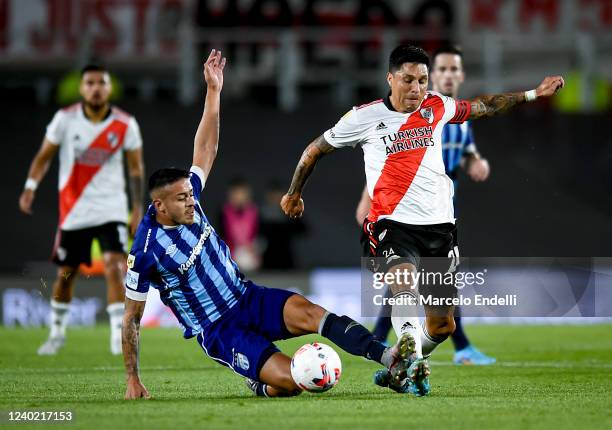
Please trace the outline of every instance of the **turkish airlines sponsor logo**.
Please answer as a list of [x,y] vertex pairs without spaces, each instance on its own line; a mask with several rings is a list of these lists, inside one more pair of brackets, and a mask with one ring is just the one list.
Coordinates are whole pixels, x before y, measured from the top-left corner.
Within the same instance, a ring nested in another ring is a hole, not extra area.
[[108,159],[112,157],[115,152],[104,148],[93,147],[86,150],[77,158],[77,163],[88,166],[92,166],[96,167],[104,165]]
[[386,145],[386,155],[388,155],[403,151],[426,147],[434,146],[433,131],[433,127],[429,126],[418,127],[400,131],[381,137],[382,142]]

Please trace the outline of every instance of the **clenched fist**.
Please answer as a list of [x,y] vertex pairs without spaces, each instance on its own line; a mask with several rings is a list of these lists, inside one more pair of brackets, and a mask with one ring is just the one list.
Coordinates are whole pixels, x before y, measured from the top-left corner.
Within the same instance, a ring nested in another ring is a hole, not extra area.
[[280,204],[281,208],[285,214],[291,218],[298,218],[302,216],[304,209],[304,203],[302,198],[297,194],[285,194],[282,198]]
[[536,95],[539,97],[550,97],[557,93],[564,85],[564,79],[560,76],[550,76],[545,78],[542,82],[536,89]]

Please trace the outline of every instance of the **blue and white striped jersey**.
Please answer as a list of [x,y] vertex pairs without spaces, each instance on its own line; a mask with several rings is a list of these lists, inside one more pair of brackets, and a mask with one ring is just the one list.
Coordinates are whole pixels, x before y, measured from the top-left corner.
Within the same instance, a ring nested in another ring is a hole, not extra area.
[[184,337],[189,338],[196,335],[237,304],[247,287],[236,264],[231,258],[229,249],[217,234],[202,210],[199,200],[203,186],[203,171],[194,165],[191,169],[190,180],[196,202],[195,207],[195,222],[191,225],[181,225],[174,227],[163,226],[157,222],[155,208],[151,205],[138,228],[131,252],[128,258],[128,268],[125,284],[127,297],[133,300],[145,301],[150,286],[158,289],[162,300],[173,312],[184,329]]
[[464,155],[475,153],[477,151],[473,136],[472,124],[467,120],[466,122],[459,124],[450,123],[445,125],[442,132],[442,155],[447,175],[456,183],[458,170],[461,160]]

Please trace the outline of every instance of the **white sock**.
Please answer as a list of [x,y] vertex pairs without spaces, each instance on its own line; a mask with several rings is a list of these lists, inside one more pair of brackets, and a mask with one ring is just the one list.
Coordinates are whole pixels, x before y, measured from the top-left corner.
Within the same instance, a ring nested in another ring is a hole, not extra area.
[[121,338],[121,332],[122,324],[124,313],[124,302],[117,302],[107,305],[107,312],[109,316],[111,332],[111,339],[118,337]]
[[424,321],[420,326],[420,334],[422,349],[423,357],[428,358],[436,347],[442,343],[445,339],[441,340],[437,340],[428,334],[426,326]]
[[391,318],[392,324],[398,339],[405,333],[409,333],[414,338],[416,352],[418,357],[422,356],[420,320],[418,316],[416,316],[417,310],[416,306],[402,305],[392,305]]
[[60,338],[66,336],[66,329],[68,322],[69,317],[70,303],[58,302],[52,299],[50,302],[51,309],[50,330],[50,338]]

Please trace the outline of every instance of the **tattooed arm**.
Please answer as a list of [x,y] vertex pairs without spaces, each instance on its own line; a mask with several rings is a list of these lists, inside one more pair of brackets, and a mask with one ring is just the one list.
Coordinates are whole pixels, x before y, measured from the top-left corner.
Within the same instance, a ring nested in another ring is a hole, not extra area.
[[[526,97],[529,92],[518,92],[514,93],[508,93],[495,95],[481,96],[470,101],[471,112],[468,119],[476,119],[488,117],[505,112],[517,105],[522,104],[528,101]],[[538,87],[534,90],[533,99],[540,97],[550,97],[557,93],[564,85],[563,77],[557,76],[546,77]]]
[[318,160],[325,155],[336,149],[327,142],[322,135],[312,141],[304,151],[295,170],[291,184],[287,193],[283,197],[281,201],[281,207],[285,214],[292,218],[301,217],[304,210],[304,203],[301,197],[302,190],[308,178],[312,172]]
[[130,189],[132,208],[132,214],[130,222],[130,233],[133,237],[142,218],[142,208],[144,192],[144,166],[142,150],[140,148],[126,152]]
[[139,376],[139,340],[140,322],[146,302],[133,300],[126,298],[125,309],[122,331],[122,343],[124,359],[127,377],[127,386],[125,396],[126,400],[142,398],[150,398],[150,394],[141,382]]

